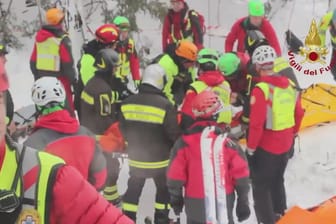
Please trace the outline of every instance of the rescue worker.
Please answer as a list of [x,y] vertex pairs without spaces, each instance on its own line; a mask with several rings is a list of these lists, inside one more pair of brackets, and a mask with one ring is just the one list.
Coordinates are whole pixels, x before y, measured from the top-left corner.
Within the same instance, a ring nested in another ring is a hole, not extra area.
[[218,93],[223,103],[223,109],[220,113],[217,121],[223,125],[223,128],[228,126],[231,122],[232,118],[230,97],[231,91],[229,83],[225,80],[224,76],[218,69],[218,64],[219,54],[216,50],[209,48],[204,48],[199,51],[197,58],[198,70],[198,80],[194,82],[190,85],[189,89],[186,94],[181,108],[181,122],[180,124],[183,130],[187,128],[192,124],[195,117],[192,111],[192,103],[195,96],[206,89],[211,89]]
[[135,221],[139,203],[139,198],[147,178],[153,178],[156,187],[155,206],[154,223],[159,224],[164,224],[168,223],[169,204],[169,196],[166,184],[166,169],[168,165],[170,150],[180,133],[177,121],[177,112],[174,106],[165,96],[162,92],[167,79],[164,69],[158,64],[151,64],[145,69],[140,87],[138,93],[129,97],[122,102],[121,108],[120,129],[127,143],[126,150],[128,154],[129,173],[129,177],[127,190],[123,197],[123,209],[125,214]]
[[244,52],[248,49],[245,45],[245,38],[248,30],[259,30],[265,37],[270,45],[275,49],[278,56],[282,55],[281,54],[281,50],[279,42],[275,31],[273,27],[269,21],[265,17],[265,11],[264,4],[262,0],[248,0],[248,10],[249,16],[238,19],[233,25],[225,41],[225,52],[229,52],[234,51],[233,47],[238,40],[236,52]]
[[288,160],[288,154],[292,145],[295,136],[298,132],[304,113],[300,98],[288,78],[273,72],[274,62],[276,55],[275,50],[269,46],[260,46],[254,52],[252,56],[252,62],[256,65],[256,69],[260,77],[259,81],[253,89],[251,94],[250,103],[250,113],[249,130],[247,140],[247,152],[251,173],[255,213],[257,217],[258,223],[269,224],[275,224],[278,219],[284,214],[287,208],[286,201],[286,195],[284,183],[284,174]]
[[74,61],[71,46],[71,41],[62,24],[65,15],[61,9],[56,8],[52,8],[46,11],[46,20],[47,24],[42,26],[42,28],[37,32],[34,47],[30,59],[30,67],[35,79],[36,80],[44,76],[50,76],[57,77],[62,83],[66,92],[66,107],[73,117],[74,115],[75,117],[72,87],[77,80],[77,75],[74,66]]
[[[16,130],[16,127],[14,122],[12,122],[12,120],[14,113],[14,103],[10,92],[9,89],[5,91],[6,95],[6,105],[7,103],[6,110],[7,108],[6,115],[6,122],[8,130],[8,132],[11,136]],[[6,56],[9,52],[8,53],[8,49],[5,43],[4,42],[0,42],[0,77],[7,77],[7,73],[6,70],[5,65],[7,61]]]
[[332,74],[335,81],[336,81],[336,9],[333,10],[328,12],[322,17],[322,18],[318,27],[319,35],[321,39],[321,46],[325,47],[326,45],[326,34],[327,30],[329,30],[330,36],[331,46],[332,44],[332,50],[330,62],[329,67],[330,65],[330,70]]
[[[170,195],[170,202],[176,216],[182,212],[184,206],[188,224],[223,223],[233,224],[235,219],[233,218],[234,206],[236,201],[235,212],[239,222],[246,220],[250,215],[248,194],[249,190],[249,171],[247,162],[244,154],[242,148],[228,137],[224,137],[222,141],[217,144],[217,138],[226,134],[218,127],[217,120],[218,114],[222,108],[222,103],[219,96],[211,90],[204,90],[193,98],[192,108],[195,118],[194,122],[180,138],[176,142],[171,152],[169,167],[167,173],[168,182],[167,182]],[[221,179],[215,179],[216,183],[225,183],[225,188],[221,192],[210,187],[215,185],[214,180],[210,181],[206,179],[206,175],[216,173],[215,169],[210,162],[211,155],[206,151],[211,151],[218,146],[220,147],[218,157],[214,156],[213,161],[220,161],[222,171],[222,175],[215,175]],[[210,208],[212,203],[217,204],[217,208],[221,204],[227,205],[222,209]],[[210,219],[209,214],[213,214],[217,220]],[[209,146],[206,145],[205,141],[209,141]],[[237,193],[237,200],[234,198]]]
[[178,42],[177,46],[173,46],[165,53],[159,55],[154,59],[152,63],[157,63],[161,65],[164,69],[167,76],[167,82],[163,90],[165,94],[170,101],[177,106],[181,104],[184,97],[185,93],[189,86],[195,79],[196,75],[196,71],[194,67],[197,56],[198,49],[197,49],[196,45],[191,42],[186,40],[181,40],[183,41]]
[[168,45],[175,44],[181,40],[187,39],[192,42],[196,45],[198,49],[203,49],[203,39],[204,31],[198,14],[195,10],[191,10],[185,0],[170,0],[171,6],[167,14],[164,19],[162,30],[162,51],[166,51]]
[[[120,65],[116,72],[116,76],[123,80],[127,84],[131,87],[130,83],[134,83],[137,89],[138,85],[139,87],[141,77],[140,74],[140,65],[138,56],[135,47],[135,43],[133,39],[129,35],[130,27],[130,23],[127,17],[122,16],[118,16],[114,18],[113,23],[119,28],[120,32],[119,41],[117,44],[116,51],[118,52],[120,60]],[[132,81],[127,79],[132,78]]]
[[25,141],[24,145],[49,152],[62,158],[68,164],[73,166],[78,169],[85,179],[86,179],[98,190],[102,189],[105,184],[107,172],[105,158],[100,148],[96,143],[94,134],[85,127],[81,126],[76,118],[70,116],[69,112],[64,109],[65,97],[65,90],[59,80],[54,77],[43,77],[35,81],[32,88],[31,95],[38,112],[38,117],[32,132]]
[[108,203],[104,199],[82,176],[76,169],[69,165],[65,165],[62,159],[53,155],[14,143],[6,133],[6,124],[5,120],[6,112],[6,101],[5,92],[9,87],[7,77],[1,74],[0,81],[0,185],[0,217],[1,223],[39,223],[43,224],[47,223],[51,224],[62,223],[91,223],[104,224],[108,223],[121,224],[135,224],[130,220],[118,209]]
[[94,75],[96,69],[94,65],[95,57],[101,49],[110,48],[115,49],[118,41],[119,35],[119,30],[115,25],[111,24],[103,24],[96,29],[95,34],[95,38],[84,45],[82,50],[83,54],[78,64],[79,77],[78,81],[75,86],[75,106],[79,117],[81,116],[80,109],[81,93],[84,87],[87,83]]
[[[115,72],[119,64],[119,56],[112,48],[107,48],[99,51],[96,55],[94,65],[96,68],[95,75],[89,80],[81,94],[81,116],[80,123],[91,130],[97,136],[103,135],[106,130],[117,121],[117,116],[119,112],[120,102],[126,97],[124,87],[119,79],[115,77]],[[121,206],[121,198],[119,195],[117,188],[117,182],[120,166],[118,159],[112,157],[111,153],[104,152],[107,164],[107,178],[106,185],[104,189],[104,197],[111,203],[119,207]]]

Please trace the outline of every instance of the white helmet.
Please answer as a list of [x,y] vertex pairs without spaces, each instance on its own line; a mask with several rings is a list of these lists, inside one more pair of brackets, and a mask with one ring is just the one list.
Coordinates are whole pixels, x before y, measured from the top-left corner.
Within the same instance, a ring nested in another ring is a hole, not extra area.
[[277,57],[274,48],[268,45],[264,45],[257,47],[254,51],[252,55],[252,63],[255,64],[265,64],[273,62],[276,58]]
[[64,88],[60,81],[57,78],[53,77],[42,77],[34,82],[31,92],[32,99],[34,103],[38,106],[45,106],[53,102],[59,103],[63,103],[64,102],[66,97]]
[[153,64],[149,65],[145,68],[143,76],[141,83],[144,84],[148,84],[153,86],[160,90],[162,90],[167,82],[166,73],[162,66],[158,64]]

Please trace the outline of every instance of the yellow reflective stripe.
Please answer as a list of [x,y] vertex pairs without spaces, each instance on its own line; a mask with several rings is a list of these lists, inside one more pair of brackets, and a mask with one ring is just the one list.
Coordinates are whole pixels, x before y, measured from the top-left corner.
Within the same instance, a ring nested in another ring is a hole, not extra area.
[[170,204],[164,204],[156,202],[155,205],[155,209],[162,210],[167,210],[171,208]]
[[111,114],[111,106],[112,102],[111,102],[108,94],[101,94],[99,95],[100,107],[100,115],[105,116]]
[[109,201],[112,201],[118,198],[119,198],[119,193],[117,192],[113,194],[106,194],[104,191],[103,196],[104,198]]
[[88,104],[93,105],[94,105],[94,98],[85,91],[83,90],[81,94],[81,99]]
[[104,192],[110,193],[108,192],[113,192],[117,191],[117,185],[112,185],[114,186],[107,186],[104,188]]
[[41,216],[40,224],[48,223],[48,220],[45,220],[47,211],[46,211],[47,195],[48,187],[53,187],[48,184],[51,177],[50,172],[51,174],[51,171],[56,165],[61,164],[65,164],[64,160],[60,159],[62,158],[57,157],[45,152],[38,152],[40,165],[40,170],[38,182],[37,195],[38,196],[37,201],[37,208],[38,212]]
[[124,211],[135,212],[137,212],[138,208],[138,205],[133,204],[129,203],[123,202],[123,205],[122,206]]
[[163,124],[164,118],[166,113],[163,109],[151,106],[140,105],[136,104],[126,104],[128,105],[123,105],[121,108],[122,113],[124,116],[126,120],[137,121],[151,123],[159,124]]
[[114,103],[119,101],[119,93],[116,91],[111,91],[111,94],[112,98],[111,96],[112,100],[111,98],[112,102],[110,103]]
[[137,161],[129,159],[128,162],[129,162],[129,166],[137,168],[148,169],[157,169],[167,167],[169,163],[169,160],[167,160],[156,162],[147,162]]
[[[17,168],[16,151],[8,148],[7,143],[6,145],[6,150],[2,166],[0,170],[0,189],[10,189],[14,179],[15,173]],[[17,186],[16,193],[19,197],[21,194],[21,188],[20,190],[21,185],[20,182],[21,182],[19,178],[19,182]]]

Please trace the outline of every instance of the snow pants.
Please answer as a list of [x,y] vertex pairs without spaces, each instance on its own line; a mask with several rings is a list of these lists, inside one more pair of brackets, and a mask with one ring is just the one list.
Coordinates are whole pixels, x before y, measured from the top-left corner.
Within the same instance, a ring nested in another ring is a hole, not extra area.
[[[166,176],[164,171],[162,174],[157,176],[153,178],[156,188],[155,206],[154,221],[155,224],[165,224],[169,223],[168,215],[170,206],[169,203],[170,199],[168,190],[166,182]],[[136,216],[138,208],[139,200],[140,196],[146,180],[147,179],[143,177],[139,177],[134,175],[130,171],[130,176],[128,180],[128,187],[126,192],[123,197],[123,210],[126,215],[133,220],[136,221]]]
[[257,148],[257,149],[250,163],[251,174],[253,194],[254,203],[254,207],[258,222],[265,224],[275,224],[276,219],[279,215],[283,215],[286,208],[287,208],[286,201],[286,195],[284,183],[284,174],[288,161],[288,153],[284,153],[279,155],[273,154],[270,153],[261,148]]

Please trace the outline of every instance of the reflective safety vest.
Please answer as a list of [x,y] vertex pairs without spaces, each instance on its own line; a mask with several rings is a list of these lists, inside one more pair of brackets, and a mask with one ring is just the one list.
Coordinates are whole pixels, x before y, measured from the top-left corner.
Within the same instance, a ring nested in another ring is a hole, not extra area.
[[295,89],[291,85],[285,89],[277,87],[268,83],[260,82],[256,86],[260,88],[263,92],[265,96],[267,103],[267,116],[265,128],[270,130],[279,131],[289,128],[293,127],[295,124],[295,108],[297,95]]
[[[184,30],[185,31],[180,30],[180,37],[183,37],[179,39],[174,35],[174,23],[173,25],[171,18],[170,20],[171,26],[171,30],[170,35],[173,42],[174,43],[178,42],[180,40],[189,40],[190,42],[194,42],[194,39],[191,27],[191,22],[189,14],[190,13],[193,15],[197,16],[197,13],[194,11],[190,11],[188,10],[185,14],[185,16],[183,20],[186,24]],[[182,30],[182,27],[181,28]]]
[[223,109],[219,114],[218,119],[217,117],[217,122],[220,123],[230,124],[232,120],[232,112],[231,108],[230,99],[231,91],[229,83],[226,81],[224,81],[220,84],[216,86],[211,87],[206,84],[205,82],[201,81],[196,81],[191,84],[191,85],[196,92],[197,94],[207,89],[210,90],[214,91],[219,96],[223,103]]
[[55,37],[51,37],[47,39],[43,42],[37,42],[36,45],[37,54],[36,67],[39,70],[58,72],[60,71],[60,55],[59,51],[61,42],[66,35],[64,35],[60,38]]
[[[47,210],[47,203],[50,203],[50,194],[52,189],[50,183],[53,183],[52,177],[51,173],[56,167],[65,163],[62,159],[45,152],[38,151],[28,147],[25,147],[24,158],[22,164],[22,175],[18,182],[16,189],[16,195],[21,198],[22,186],[27,183],[24,182],[26,174],[30,174],[30,179],[32,173],[36,173],[33,181],[29,186],[25,185],[26,188],[23,194],[23,202],[34,202],[31,204],[23,204],[22,211],[23,212],[27,209],[36,209],[39,215],[39,220],[38,224],[44,224],[49,223],[49,210]],[[23,146],[18,146],[16,150],[11,150],[6,144],[6,151],[2,167],[0,171],[0,189],[10,190],[18,167],[17,149],[20,156],[23,151]]]
[[119,62],[120,66],[118,67],[117,68],[115,73],[116,77],[120,78],[123,80],[131,73],[130,66],[130,62],[129,58],[130,54],[133,54],[135,50],[135,46],[134,41],[133,39],[128,38],[128,42],[125,45],[126,50],[127,51],[123,52],[118,51],[118,47],[117,49],[119,56]]

